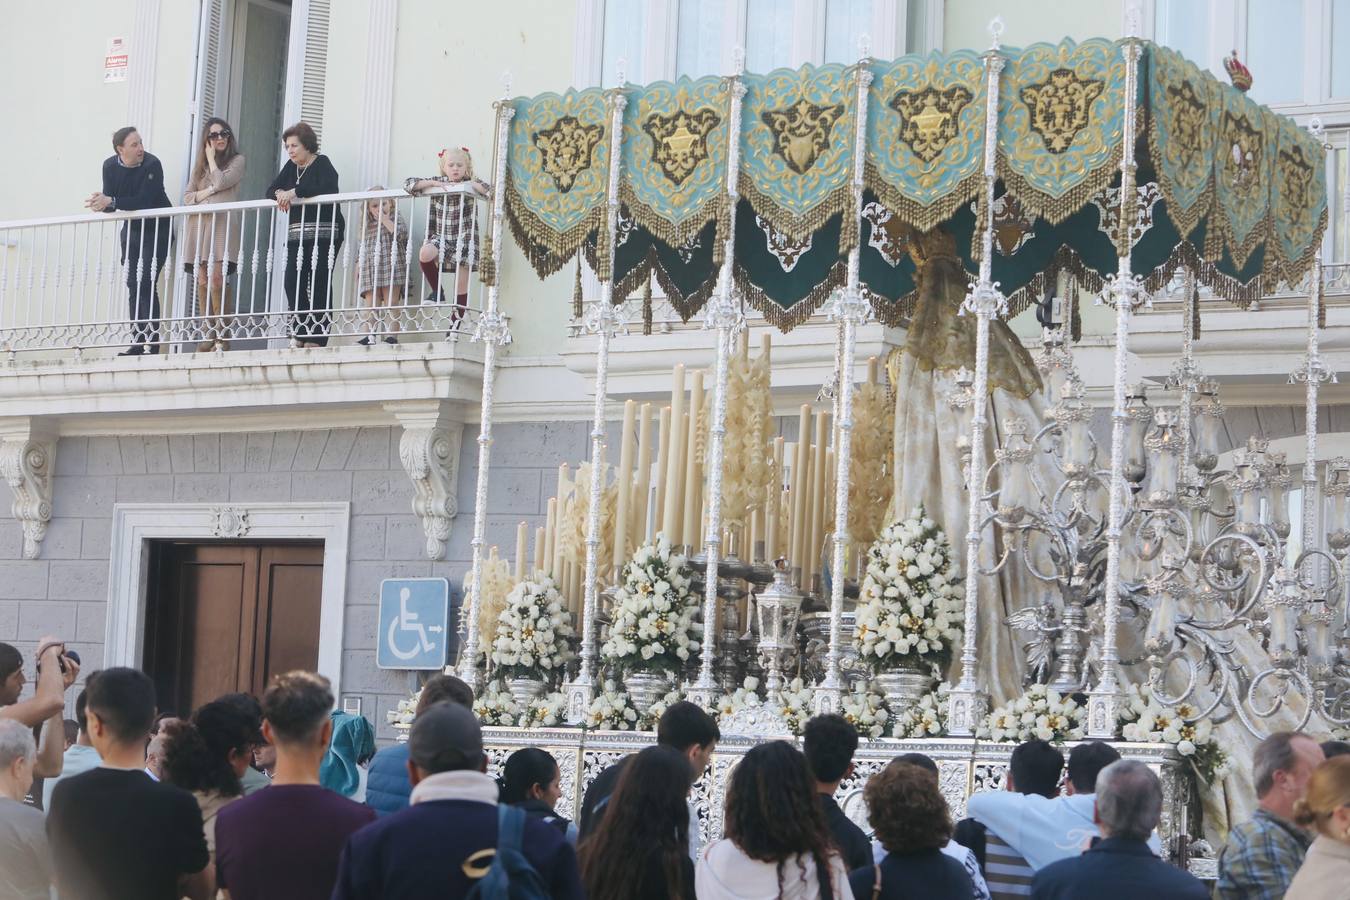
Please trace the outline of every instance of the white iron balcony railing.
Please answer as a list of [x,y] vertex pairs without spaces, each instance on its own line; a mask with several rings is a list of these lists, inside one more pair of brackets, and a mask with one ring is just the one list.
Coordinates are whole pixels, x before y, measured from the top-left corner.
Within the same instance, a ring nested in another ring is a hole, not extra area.
[[[402,336],[453,340],[474,330],[481,307],[475,270],[480,248],[478,194],[468,184],[446,186],[413,196],[399,189],[337,194],[296,201],[293,221],[267,200],[0,222],[0,352],[73,351],[132,348],[136,352],[182,352],[309,344],[395,342]],[[429,244],[440,285],[434,292],[419,257]]]

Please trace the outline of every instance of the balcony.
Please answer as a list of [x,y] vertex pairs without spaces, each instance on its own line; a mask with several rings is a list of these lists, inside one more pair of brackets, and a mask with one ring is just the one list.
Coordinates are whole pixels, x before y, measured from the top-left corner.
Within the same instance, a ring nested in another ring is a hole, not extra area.
[[[482,291],[460,260],[474,259],[476,237],[472,227],[455,234],[454,222],[473,222],[480,200],[466,188],[451,186],[420,196],[389,190],[333,195],[297,202],[300,229],[345,219],[342,243],[288,242],[288,220],[271,200],[0,222],[0,416],[119,416],[128,413],[171,415],[206,411],[254,414],[265,408],[285,408],[282,417],[320,406],[339,416],[357,406],[409,400],[448,400],[476,406],[481,388],[482,348],[469,340],[480,316]],[[299,317],[291,311],[285,289],[287,280],[321,297],[324,279],[331,285],[331,302]],[[438,238],[437,260],[446,302],[435,302],[417,257],[427,237]],[[470,285],[465,306],[454,303],[459,269]],[[388,228],[366,214],[381,203]],[[224,289],[212,291],[211,274],[224,278]],[[128,298],[134,291],[142,302],[136,311]],[[139,346],[141,355],[118,355]]]

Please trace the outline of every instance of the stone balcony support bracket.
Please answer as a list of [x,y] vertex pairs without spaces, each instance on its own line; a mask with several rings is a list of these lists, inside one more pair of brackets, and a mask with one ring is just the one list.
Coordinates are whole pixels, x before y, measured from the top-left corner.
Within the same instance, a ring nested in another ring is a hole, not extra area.
[[402,401],[385,403],[384,408],[394,416],[403,429],[399,444],[400,461],[414,488],[413,512],[421,521],[426,539],[426,554],[432,560],[444,559],[454,517],[458,511],[457,485],[458,467],[464,420],[450,403],[434,401]]
[[39,556],[41,543],[45,536],[52,511],[52,473],[54,468],[57,440],[56,433],[30,418],[0,419],[0,472],[13,493],[12,513],[23,532],[23,558],[35,559]]

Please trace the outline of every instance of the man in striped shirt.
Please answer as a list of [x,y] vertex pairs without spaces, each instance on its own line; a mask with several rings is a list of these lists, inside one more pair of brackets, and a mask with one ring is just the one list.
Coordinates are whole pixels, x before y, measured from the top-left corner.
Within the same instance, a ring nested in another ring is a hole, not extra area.
[[[1023,856],[986,823],[979,821],[972,810],[972,817],[957,824],[954,840],[972,849],[982,864],[991,900],[1009,900],[1028,896],[1034,871]],[[1015,794],[1048,798],[1056,796],[1064,759],[1062,753],[1044,740],[1032,740],[1017,746],[1011,755],[1010,766],[1004,780],[1005,791]]]

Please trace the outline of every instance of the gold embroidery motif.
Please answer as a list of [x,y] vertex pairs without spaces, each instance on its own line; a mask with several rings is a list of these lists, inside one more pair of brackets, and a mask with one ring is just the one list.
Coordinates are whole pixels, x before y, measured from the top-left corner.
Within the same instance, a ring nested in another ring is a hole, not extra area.
[[1305,158],[1301,147],[1295,145],[1289,150],[1283,150],[1278,154],[1277,163],[1280,182],[1281,210],[1287,212],[1285,217],[1287,224],[1298,224],[1298,216],[1293,214],[1300,213],[1314,205],[1313,186],[1315,173],[1314,169]]
[[1245,198],[1252,196],[1259,187],[1259,175],[1263,166],[1264,141],[1262,131],[1254,127],[1245,117],[1224,111],[1221,130],[1223,143],[1229,145],[1229,152],[1225,154],[1222,170],[1224,179],[1233,191]]
[[901,137],[924,163],[931,163],[958,134],[957,121],[960,112],[972,99],[972,93],[960,85],[955,85],[941,92],[930,86],[919,92],[898,92],[888,104],[902,116]]
[[1068,149],[1080,131],[1089,124],[1091,103],[1103,92],[1105,85],[1102,81],[1082,79],[1072,70],[1062,67],[1051,72],[1045,81],[1021,89],[1021,99],[1028,107],[1030,114],[1030,125],[1043,139],[1049,152],[1058,154]]
[[654,112],[642,123],[642,128],[652,139],[652,160],[676,186],[680,186],[708,156],[706,137],[720,124],[721,118],[712,108],[704,107],[691,113],[682,109],[669,116]]
[[784,109],[764,111],[762,118],[775,140],[775,149],[791,170],[800,175],[806,173],[829,144],[830,133],[835,123],[844,115],[844,104],[821,106],[803,99]]
[[550,128],[538,130],[533,137],[533,142],[541,153],[541,170],[552,178],[558,190],[563,193],[569,192],[580,174],[590,167],[594,150],[601,140],[603,129],[599,124],[583,125],[575,116],[561,116]]
[[1205,101],[1200,98],[1190,82],[1182,82],[1180,86],[1170,86],[1165,90],[1171,103],[1171,129],[1169,149],[1181,162],[1181,168],[1188,170],[1205,158],[1207,145],[1203,133],[1208,124],[1209,116]]

